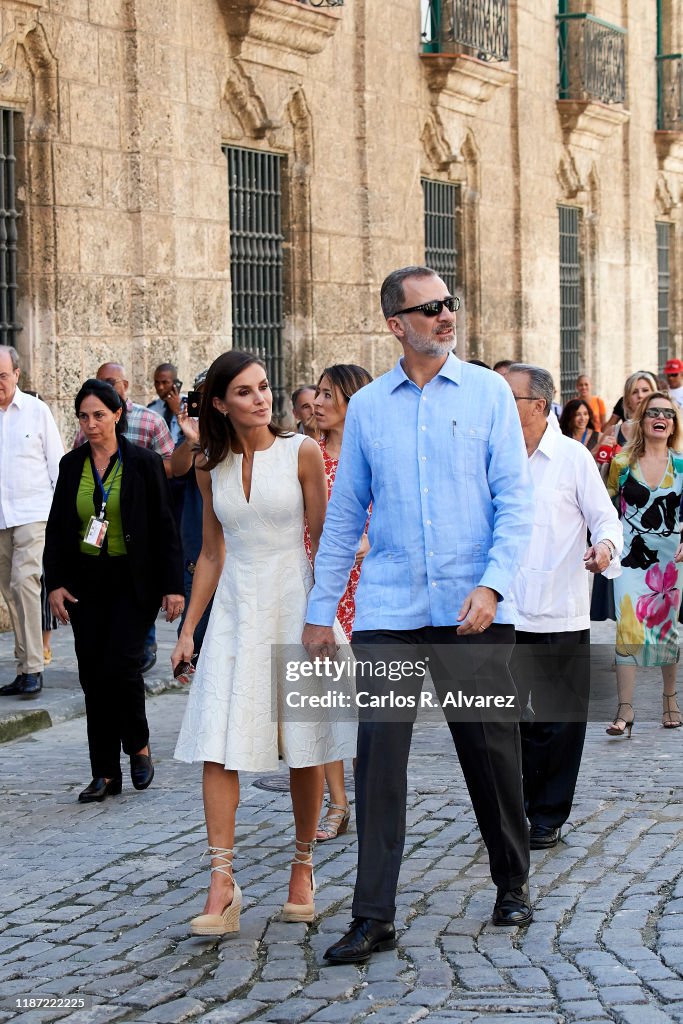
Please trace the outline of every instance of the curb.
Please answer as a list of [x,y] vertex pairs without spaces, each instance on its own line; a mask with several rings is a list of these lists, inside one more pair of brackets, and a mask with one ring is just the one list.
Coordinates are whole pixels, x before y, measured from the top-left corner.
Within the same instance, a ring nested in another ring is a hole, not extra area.
[[53,723],[48,712],[42,708],[30,711],[13,713],[0,716],[0,743],[6,742],[19,737],[24,736],[39,730],[51,727]]
[[[84,698],[80,692],[71,693],[49,710],[42,708],[34,708],[25,711],[21,710],[0,714],[0,744],[29,735],[35,732],[85,715]],[[153,678],[145,681],[145,692],[148,698],[179,690],[190,690],[187,685],[179,683],[174,679],[167,680]]]

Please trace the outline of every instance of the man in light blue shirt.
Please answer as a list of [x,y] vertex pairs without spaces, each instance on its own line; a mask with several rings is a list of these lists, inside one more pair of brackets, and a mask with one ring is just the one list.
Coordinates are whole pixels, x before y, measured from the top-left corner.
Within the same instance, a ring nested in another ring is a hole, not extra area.
[[[434,271],[423,267],[410,267],[391,273],[382,286],[382,308],[389,327],[405,353],[394,369],[353,395],[348,408],[340,460],[315,567],[316,582],[310,596],[303,641],[312,657],[334,653],[335,643],[331,627],[372,501],[369,543],[356,598],[353,643],[367,649],[383,644],[409,652],[430,645],[432,677],[441,702],[453,683],[438,654],[443,645],[457,645],[463,658],[475,655],[470,644],[498,644],[498,673],[514,693],[507,665],[514,640],[512,610],[504,599],[532,530],[532,501],[526,452],[513,396],[502,376],[454,357],[457,301]],[[359,723],[356,793],[359,857],[351,930],[324,954],[331,963],[359,962],[394,945],[395,896],[405,836],[406,771],[413,724],[379,717]],[[525,925],[531,920],[527,880],[529,863],[528,836],[523,804],[518,722],[489,713],[471,721],[448,722],[488,853],[498,894],[493,915],[494,925]],[[419,696],[422,679],[402,679],[402,692]],[[364,689],[386,694],[386,679],[363,679]]]

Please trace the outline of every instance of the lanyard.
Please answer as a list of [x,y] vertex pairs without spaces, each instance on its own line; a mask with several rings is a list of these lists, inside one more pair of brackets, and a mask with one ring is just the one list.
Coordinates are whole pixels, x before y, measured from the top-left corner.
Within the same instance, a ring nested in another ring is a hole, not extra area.
[[588,429],[590,428],[586,428],[584,431],[581,441],[581,442],[584,446],[585,444],[588,433]]
[[104,520],[107,501],[117,476],[122,463],[120,448],[119,446],[116,468],[108,488],[105,490],[103,481],[95,465],[93,459],[92,465],[99,486],[103,496],[103,502],[98,517],[100,521]]

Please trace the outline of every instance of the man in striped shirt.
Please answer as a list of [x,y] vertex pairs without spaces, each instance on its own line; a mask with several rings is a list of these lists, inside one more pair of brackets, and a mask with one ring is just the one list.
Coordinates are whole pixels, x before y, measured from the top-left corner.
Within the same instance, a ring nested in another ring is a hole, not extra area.
[[[127,422],[126,437],[134,444],[154,450],[163,458],[167,476],[171,477],[170,466],[170,459],[175,447],[172,436],[164,419],[157,413],[128,399],[129,382],[126,378],[124,368],[121,364],[108,362],[99,367],[96,375],[97,379],[109,383],[126,403],[127,411]],[[86,438],[79,429],[74,439],[72,447],[77,448],[85,442]]]

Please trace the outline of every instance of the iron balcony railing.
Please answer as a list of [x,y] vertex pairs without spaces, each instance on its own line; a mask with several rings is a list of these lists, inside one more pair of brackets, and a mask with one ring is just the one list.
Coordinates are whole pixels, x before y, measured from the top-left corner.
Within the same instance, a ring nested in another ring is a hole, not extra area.
[[657,126],[658,130],[683,131],[683,54],[678,54],[658,55],[656,59],[657,63]]
[[423,0],[424,19],[422,35],[423,51],[427,53],[454,53],[456,48],[482,60],[493,61],[508,61],[509,19],[509,0]]
[[627,30],[608,23],[590,14],[558,14],[559,85],[558,94],[560,99],[583,100],[593,100],[608,104],[623,104],[626,96],[625,43]]
[[297,0],[298,3],[315,7],[329,7],[344,6],[344,0]]

